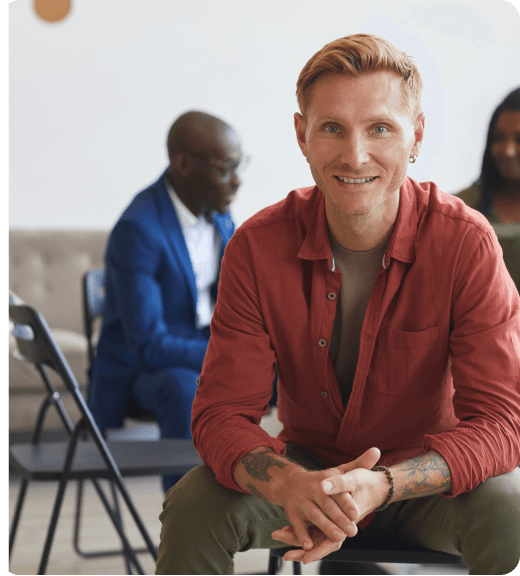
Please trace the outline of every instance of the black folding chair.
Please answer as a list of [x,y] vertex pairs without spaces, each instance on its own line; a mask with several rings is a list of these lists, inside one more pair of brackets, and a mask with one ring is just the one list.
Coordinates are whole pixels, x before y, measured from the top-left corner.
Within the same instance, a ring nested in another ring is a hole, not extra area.
[[[95,325],[102,317],[104,311],[105,299],[105,285],[106,271],[103,269],[91,269],[84,274],[82,281],[82,299],[84,332],[87,339],[88,347],[88,365],[87,382],[90,382],[90,369],[96,353],[96,334]],[[137,406],[131,401],[126,412],[129,418],[145,422],[153,422],[156,420],[154,415],[143,410]]]
[[[104,269],[91,269],[84,274],[82,281],[82,301],[84,332],[87,339],[88,351],[87,384],[89,383],[92,363],[96,354],[96,323],[100,322],[103,315],[105,302],[105,281],[106,273]],[[131,571],[129,559],[124,549],[88,551],[83,550],[80,543],[81,517],[84,489],[84,483],[81,478],[77,483],[76,502],[76,510],[73,537],[73,545],[77,554],[85,558],[92,558],[107,557],[124,554],[127,570]],[[150,422],[155,420],[154,416],[141,410],[131,403],[128,416],[135,419]],[[114,512],[122,528],[122,519],[115,485],[110,482]],[[138,553],[146,552],[147,548],[139,548],[133,552]]]
[[[376,539],[359,537],[345,539],[341,549],[328,555],[325,560],[337,563],[346,562],[381,563],[424,564],[440,564],[464,566],[462,559],[458,556],[411,545],[406,542],[390,536],[382,536]],[[270,550],[269,562],[267,574],[275,575],[279,570],[284,554],[290,550],[296,549],[293,546]],[[293,562],[293,574],[301,574],[301,562]]]
[[[83,318],[84,330],[88,345],[88,368],[89,370],[95,356],[94,328],[94,324],[96,320],[102,317],[105,301],[105,269],[92,269],[84,274],[82,282]],[[90,377],[87,373],[87,383]]]
[[[9,315],[15,326],[12,333],[16,337],[19,354],[27,361],[33,363],[43,379],[47,394],[39,412],[31,443],[10,445],[10,463],[22,478],[9,539],[9,554],[11,554],[29,481],[58,481],[58,489],[38,572],[44,575],[66,487],[69,480],[87,479],[91,480],[122,542],[123,554],[139,574],[144,574],[135,551],[129,543],[116,513],[111,506],[98,480],[105,478],[111,480],[122,497],[146,545],[146,549],[156,561],[157,550],[144,525],[123,482],[123,476],[142,476],[172,474],[183,474],[202,463],[190,440],[166,439],[155,441],[105,441],[80,391],[78,383],[42,316],[33,308],[23,305],[9,305]],[[69,436],[69,442],[41,442],[40,437],[47,409],[51,406],[55,407]],[[80,419],[74,424],[67,413],[59,394],[48,375],[48,368],[54,370],[63,381],[80,413]],[[89,439],[84,441],[85,431]]]

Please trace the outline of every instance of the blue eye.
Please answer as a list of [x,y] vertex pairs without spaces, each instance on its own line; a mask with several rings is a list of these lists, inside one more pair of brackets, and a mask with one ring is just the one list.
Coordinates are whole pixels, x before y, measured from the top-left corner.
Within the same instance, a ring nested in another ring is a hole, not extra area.
[[327,126],[326,129],[329,133],[334,134],[338,132],[338,128],[335,126]]
[[385,126],[377,126],[376,128],[375,126],[374,132],[378,134],[382,134],[386,132],[387,130]]

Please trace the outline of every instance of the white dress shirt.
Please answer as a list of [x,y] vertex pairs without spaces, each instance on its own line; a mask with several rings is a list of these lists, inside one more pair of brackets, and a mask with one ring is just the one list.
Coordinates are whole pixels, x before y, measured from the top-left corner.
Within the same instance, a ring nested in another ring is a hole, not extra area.
[[208,222],[202,214],[198,217],[189,210],[176,194],[167,176],[165,176],[166,188],[172,200],[185,240],[196,280],[197,292],[196,327],[200,329],[210,324],[215,303],[211,295],[211,287],[217,279],[219,254],[221,245],[221,239],[215,225]]

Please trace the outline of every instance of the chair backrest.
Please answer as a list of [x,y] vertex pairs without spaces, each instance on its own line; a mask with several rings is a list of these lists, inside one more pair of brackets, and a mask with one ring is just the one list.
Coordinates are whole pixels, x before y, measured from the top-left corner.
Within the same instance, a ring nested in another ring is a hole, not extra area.
[[19,355],[25,360],[32,363],[38,367],[50,367],[60,375],[68,391],[72,393],[75,388],[79,390],[79,386],[63,355],[59,349],[44,318],[35,310],[29,306],[23,305],[9,304],[9,316],[14,325],[13,334],[16,338]]
[[84,399],[77,381],[61,350],[58,346],[43,316],[30,306],[18,304],[9,304],[9,316],[14,325],[12,333],[16,340],[19,356],[24,360],[33,364],[40,374],[47,391],[47,397],[42,404],[32,442],[37,442],[46,411],[52,404],[56,407],[68,432],[72,434],[73,428],[72,422],[60,398],[60,394],[48,376],[47,369],[49,368],[56,372],[62,381],[79,411],[83,426],[95,437],[101,434]]
[[[22,327],[12,333],[16,339],[19,353],[25,360],[34,364],[40,373],[47,389],[48,395],[41,408],[33,435],[32,443],[37,445],[47,408],[52,405],[56,407],[70,436],[64,468],[68,473],[73,460],[78,441],[84,437],[84,432],[88,433],[96,445],[107,467],[111,472],[128,506],[132,511],[133,505],[130,498],[123,485],[120,471],[88,407],[75,377],[62,352],[55,341],[49,328],[42,315],[30,306],[9,304],[9,316],[16,327]],[[46,368],[52,368],[61,379],[69,392],[81,416],[77,423],[73,425],[60,399],[60,395],[47,375]],[[139,525],[140,519],[132,512],[134,518]],[[146,531],[143,525],[144,533],[141,529],[144,538]],[[151,550],[153,546],[150,540]]]
[[105,269],[93,269],[86,272],[83,277],[82,285],[83,307],[84,330],[88,343],[89,366],[95,357],[94,326],[95,321],[102,316],[104,310],[105,300]]
[[14,228],[9,226],[9,289],[44,315],[46,320],[53,330],[58,329],[82,334],[81,291],[81,279],[87,270],[104,266],[104,255],[110,231],[97,229],[64,228]]
[[[82,286],[84,327],[85,333],[88,343],[88,349],[89,365],[87,379],[88,383],[90,380],[90,368],[96,354],[96,344],[95,340],[96,332],[94,328],[96,320],[100,319],[104,313],[105,301],[105,287],[106,271],[103,269],[93,269],[86,272],[83,277]],[[127,408],[127,416],[134,419],[153,423],[156,419],[154,415],[139,408],[131,399]]]

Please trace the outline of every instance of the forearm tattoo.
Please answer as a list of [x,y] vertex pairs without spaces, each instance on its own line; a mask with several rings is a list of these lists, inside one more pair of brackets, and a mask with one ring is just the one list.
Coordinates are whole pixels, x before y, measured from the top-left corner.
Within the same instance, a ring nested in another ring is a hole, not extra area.
[[401,488],[400,499],[405,499],[423,496],[427,496],[450,491],[452,486],[450,469],[447,464],[440,454],[434,451],[430,451],[425,454],[410,460],[404,462],[395,466],[395,470],[405,475],[405,480]]
[[247,487],[251,494],[255,496],[264,500],[266,500],[266,498],[261,494],[257,488],[250,483],[249,484],[248,482]]
[[255,453],[247,453],[241,460],[247,473],[253,478],[262,481],[268,482],[271,478],[267,471],[270,466],[275,466],[279,468],[284,468],[288,463],[276,459],[272,456],[273,452],[269,450]]
[[[301,467],[301,465],[286,456],[281,455],[274,452],[268,448],[262,448],[259,452],[253,453],[249,453],[242,457],[241,462],[245,471],[251,479],[257,480],[263,483],[269,483],[272,477],[267,470],[272,466],[282,469],[291,463]],[[246,486],[250,494],[267,501],[272,502],[267,495],[262,494],[264,484],[258,485],[258,488],[249,481]],[[266,486],[268,493],[270,489]]]

